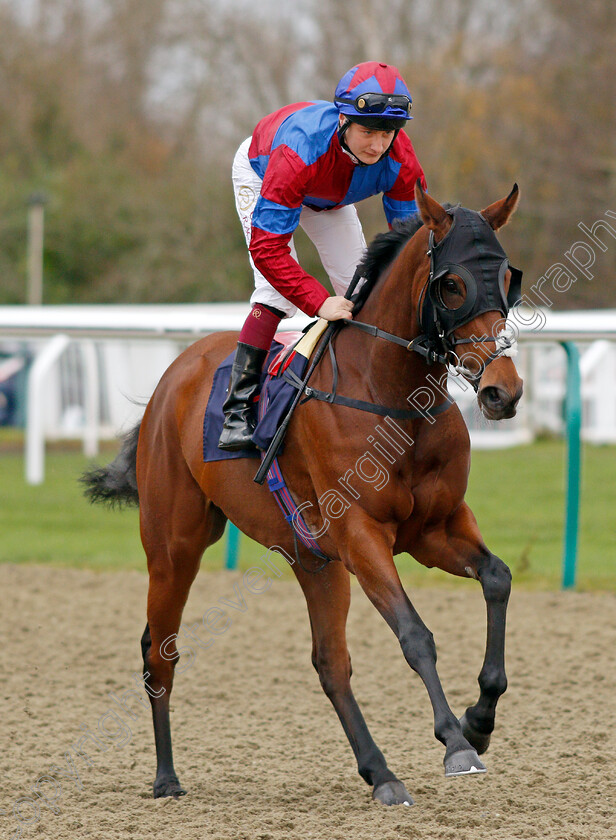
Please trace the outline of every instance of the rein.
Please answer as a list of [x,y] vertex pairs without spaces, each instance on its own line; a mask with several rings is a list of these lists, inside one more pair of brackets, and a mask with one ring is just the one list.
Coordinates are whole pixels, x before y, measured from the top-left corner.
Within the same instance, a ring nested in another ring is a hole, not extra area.
[[[329,343],[329,350],[333,374],[332,390],[327,392],[308,386],[288,368],[283,374],[284,379],[298,389],[302,389],[305,397],[301,404],[313,399],[357,409],[378,415],[407,420],[434,417],[446,411],[451,405],[451,401],[447,400],[437,406],[427,408],[423,410],[390,408],[379,404],[347,397],[337,393],[338,375],[338,366],[333,345],[333,339]],[[394,335],[367,324],[348,320],[341,323],[361,328],[373,336],[384,338],[409,349],[412,344]]]

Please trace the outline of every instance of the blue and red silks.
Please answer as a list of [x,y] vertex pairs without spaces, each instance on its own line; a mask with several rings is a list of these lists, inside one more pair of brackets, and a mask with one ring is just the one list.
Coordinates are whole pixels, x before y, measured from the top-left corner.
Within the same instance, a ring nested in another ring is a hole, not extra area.
[[397,134],[387,155],[370,166],[359,165],[342,147],[339,140],[339,111],[331,101],[312,101],[289,105],[263,118],[254,129],[249,150],[250,164],[263,183],[253,214],[249,250],[256,267],[282,295],[309,316],[316,315],[324,300],[325,288],[312,276],[303,270],[291,255],[289,242],[298,224],[303,206],[316,211],[326,211],[353,204],[380,193],[387,222],[391,226],[396,219],[403,219],[416,214],[415,187],[417,179],[426,188],[425,177],[409,138],[403,130]]

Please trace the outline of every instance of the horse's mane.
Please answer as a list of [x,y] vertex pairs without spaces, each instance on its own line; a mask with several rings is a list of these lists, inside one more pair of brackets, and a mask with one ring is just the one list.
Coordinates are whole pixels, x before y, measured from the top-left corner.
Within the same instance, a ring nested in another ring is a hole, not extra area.
[[415,215],[402,220],[394,220],[392,229],[385,233],[378,234],[373,240],[366,251],[364,256],[358,267],[359,272],[366,281],[365,285],[373,285],[383,271],[394,259],[405,244],[423,225],[421,218]]
[[[395,220],[391,228],[388,232],[377,235],[372,241],[358,267],[358,271],[365,280],[357,296],[355,310],[356,312],[364,304],[369,294],[386,267],[390,265],[408,241],[423,225],[421,218],[418,214],[402,220]],[[446,203],[443,208],[448,209],[455,205]]]

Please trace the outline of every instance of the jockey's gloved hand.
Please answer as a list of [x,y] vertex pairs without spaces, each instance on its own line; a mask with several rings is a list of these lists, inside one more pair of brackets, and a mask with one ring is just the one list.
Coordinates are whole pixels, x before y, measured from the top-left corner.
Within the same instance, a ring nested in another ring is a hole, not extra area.
[[352,319],[353,302],[342,296],[331,296],[326,299],[320,308],[317,313],[318,317],[322,318],[329,321],[333,321],[343,319]]

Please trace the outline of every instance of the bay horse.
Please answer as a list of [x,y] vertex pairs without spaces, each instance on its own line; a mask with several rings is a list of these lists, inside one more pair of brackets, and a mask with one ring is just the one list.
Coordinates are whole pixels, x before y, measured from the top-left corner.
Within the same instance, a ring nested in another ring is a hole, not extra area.
[[[335,356],[324,354],[310,381],[311,388],[328,393],[335,373],[339,393],[380,410],[380,415],[342,405],[307,399],[294,413],[279,462],[289,487],[321,549],[332,560],[315,573],[317,560],[298,544],[267,487],[254,483],[255,460],[244,458],[204,463],[202,453],[203,415],[216,368],[235,348],[237,333],[209,334],[185,350],[164,373],[138,426],[128,435],[114,463],[83,475],[90,501],[139,502],[141,536],[149,571],[146,627],[141,641],[146,689],[152,706],[157,762],[154,797],[184,795],[173,764],[169,709],[181,616],[204,550],[221,538],[227,519],[264,547],[276,546],[301,560],[292,566],[306,599],[312,634],[312,660],[324,691],[336,710],[356,758],[359,775],[372,787],[372,799],[387,805],[414,802],[373,740],[350,686],[351,668],[345,633],[352,573],[394,633],[408,663],[425,684],[433,710],[435,736],[444,746],[445,773],[452,776],[486,771],[478,755],[486,751],[494,725],[497,702],[507,685],[504,663],[505,625],[511,577],[508,567],[486,547],[473,514],[464,500],[470,466],[469,435],[459,410],[443,389],[447,366],[454,358],[461,373],[474,383],[482,413],[491,420],[513,416],[523,387],[510,356],[491,348],[508,312],[492,298],[474,314],[478,301],[497,277],[472,277],[468,269],[449,263],[434,272],[435,255],[457,225],[458,247],[476,261],[494,233],[508,221],[518,204],[518,188],[478,213],[460,208],[489,230],[478,236],[417,185],[416,195],[420,218],[412,235],[385,234],[365,262],[375,282],[354,320],[361,329],[340,328],[335,339]],[[414,608],[401,583],[393,558],[406,551],[423,565],[480,581],[487,608],[487,638],[477,700],[459,720],[448,705],[436,668],[434,638]],[[435,278],[439,288],[430,295],[445,353],[421,349],[421,312]],[[407,412],[409,395],[428,393],[430,387],[438,411]],[[513,282],[513,272],[504,259],[498,280],[505,296]],[[388,480],[358,486],[379,464]],[[375,429],[389,433],[376,444]],[[363,458],[372,440],[371,460]]]

